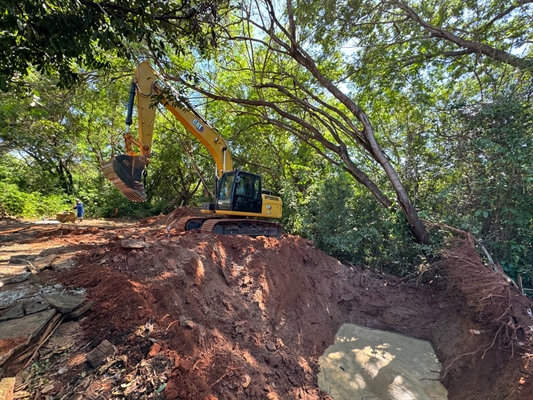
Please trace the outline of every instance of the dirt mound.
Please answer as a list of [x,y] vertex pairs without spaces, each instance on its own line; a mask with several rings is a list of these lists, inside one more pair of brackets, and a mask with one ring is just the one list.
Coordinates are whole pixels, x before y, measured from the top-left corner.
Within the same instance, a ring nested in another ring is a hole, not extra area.
[[[498,274],[485,278],[487,270],[473,251],[468,250],[469,243],[460,242],[441,261],[439,273],[431,284],[419,285],[354,266],[343,265],[316,248],[313,243],[298,237],[285,235],[280,239],[204,235],[196,232],[180,233],[165,229],[185,211],[181,210],[172,215],[144,222],[135,227],[104,229],[67,230],[59,228],[45,230],[39,240],[59,237],[67,244],[83,242],[86,246],[77,255],[78,267],[63,272],[47,271],[41,279],[61,283],[68,288],[85,288],[94,305],[81,321],[84,339],[66,359],[53,364],[48,372],[55,383],[50,395],[61,394],[66,398],[75,398],[75,393],[86,393],[87,398],[231,399],[237,398],[278,399],[329,399],[317,386],[318,359],[333,341],[337,329],[346,322],[400,333],[431,341],[444,367],[443,380],[448,389],[450,399],[529,399],[531,371],[525,356],[530,347],[531,303]],[[104,340],[109,340],[116,348],[116,355],[105,365],[93,370],[85,361],[85,355]],[[477,288],[473,293],[466,289],[474,281],[485,287],[489,283],[502,288],[491,296]],[[468,266],[455,264],[458,259],[475,266],[467,279],[464,272]],[[58,372],[67,362],[69,371]]]
[[139,222],[139,225],[144,226],[174,226],[180,218],[189,216],[198,215],[202,215],[200,208],[184,207],[177,207],[174,211],[167,215],[162,215],[146,218]]

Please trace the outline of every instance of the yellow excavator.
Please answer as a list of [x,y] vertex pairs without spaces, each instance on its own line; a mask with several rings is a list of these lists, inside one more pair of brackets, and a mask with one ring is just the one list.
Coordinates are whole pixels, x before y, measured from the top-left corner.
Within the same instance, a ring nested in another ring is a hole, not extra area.
[[[116,156],[102,166],[104,174],[131,202],[143,202],[147,200],[143,183],[147,167],[150,161],[152,139],[156,109],[154,103],[159,102],[177,118],[183,126],[199,140],[209,151],[216,163],[215,190],[215,203],[202,203],[201,216],[186,217],[179,220],[176,228],[181,231],[198,229],[202,232],[219,234],[280,237],[282,230],[278,223],[257,218],[266,218],[279,219],[282,215],[282,199],[271,192],[262,188],[262,180],[260,175],[233,169],[231,154],[225,142],[218,132],[201,116],[190,105],[181,103],[169,94],[172,89],[153,69],[148,62],[144,61],[137,66],[131,85],[126,124],[125,144],[126,154]],[[132,123],[133,104],[136,97],[137,102],[138,138],[134,138],[129,131]],[[134,151],[134,146],[138,148],[138,152]]]

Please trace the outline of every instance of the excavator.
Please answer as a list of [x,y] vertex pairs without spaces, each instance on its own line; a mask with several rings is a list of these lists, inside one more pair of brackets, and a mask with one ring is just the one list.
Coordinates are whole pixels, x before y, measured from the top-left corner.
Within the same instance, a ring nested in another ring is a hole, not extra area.
[[[102,166],[104,174],[131,202],[143,202],[147,200],[143,182],[150,162],[152,140],[156,110],[155,104],[160,103],[193,135],[208,149],[216,164],[215,185],[215,203],[202,203],[201,215],[181,218],[176,225],[178,231],[199,230],[204,233],[257,236],[280,237],[282,230],[278,223],[259,218],[279,219],[282,215],[282,200],[270,191],[262,188],[262,179],[260,175],[233,169],[231,153],[227,145],[219,133],[190,105],[179,101],[171,93],[172,87],[164,82],[147,61],[143,61],[136,68],[131,86],[126,121],[125,145],[126,153],[113,157]],[[135,97],[137,101],[138,134],[136,139],[130,132]]]

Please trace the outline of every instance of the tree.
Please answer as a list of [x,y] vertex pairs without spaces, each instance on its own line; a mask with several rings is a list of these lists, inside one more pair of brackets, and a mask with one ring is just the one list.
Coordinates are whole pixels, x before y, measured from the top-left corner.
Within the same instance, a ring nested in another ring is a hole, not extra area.
[[79,1],[63,0],[5,0],[0,3],[0,33],[0,89],[7,90],[9,83],[27,75],[31,66],[43,73],[59,73],[61,86],[70,86],[78,79],[80,71],[112,67],[107,57],[112,53],[130,60],[138,43],[143,43],[159,57],[165,56],[165,43],[171,45],[174,51],[180,52],[192,46],[202,49],[215,42],[214,25],[220,18],[219,10],[225,10],[225,1],[202,0],[184,1],[143,0],[127,1],[121,0],[99,1],[83,0]]
[[[266,0],[257,8],[250,2],[238,18],[241,28],[240,32],[233,28],[228,29],[223,39],[230,46],[237,46],[233,52],[227,47],[217,61],[226,69],[230,69],[239,74],[242,83],[245,76],[248,89],[241,86],[230,89],[231,93],[223,94],[200,87],[197,82],[207,79],[206,74],[192,83],[177,75],[167,74],[168,79],[175,80],[201,93],[209,98],[241,105],[258,120],[284,130],[310,145],[322,156],[346,169],[355,179],[369,189],[384,207],[390,207],[394,204],[379,187],[358,165],[361,158],[370,157],[378,164],[386,175],[396,195],[396,201],[405,214],[416,239],[423,243],[429,242],[429,236],[392,164],[376,139],[372,125],[366,113],[345,93],[333,82],[338,66],[334,62],[324,61],[319,64],[305,49],[305,43],[299,39],[302,34],[298,31],[290,0],[281,21],[278,15],[279,11],[270,1]],[[249,54],[237,58],[240,50]],[[353,152],[354,148],[362,152],[357,157]]]
[[72,169],[75,155],[75,135],[72,129],[68,105],[72,100],[74,91],[60,90],[54,85],[54,81],[42,78],[37,74],[31,77],[24,93],[16,98],[3,93],[0,98],[0,150],[5,153],[14,152],[26,161],[37,174],[41,173],[42,178],[47,178],[39,183],[41,190],[61,190],[67,193],[72,193],[73,189]]

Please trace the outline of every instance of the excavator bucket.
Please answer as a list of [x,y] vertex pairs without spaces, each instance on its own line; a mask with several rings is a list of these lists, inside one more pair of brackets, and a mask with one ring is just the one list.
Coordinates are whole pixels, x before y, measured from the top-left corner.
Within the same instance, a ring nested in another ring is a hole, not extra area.
[[144,191],[144,187],[142,182],[143,178],[143,172],[146,165],[145,158],[139,156],[119,155],[104,164],[102,168],[105,176],[109,180],[132,202],[142,202],[146,201],[146,195]]

